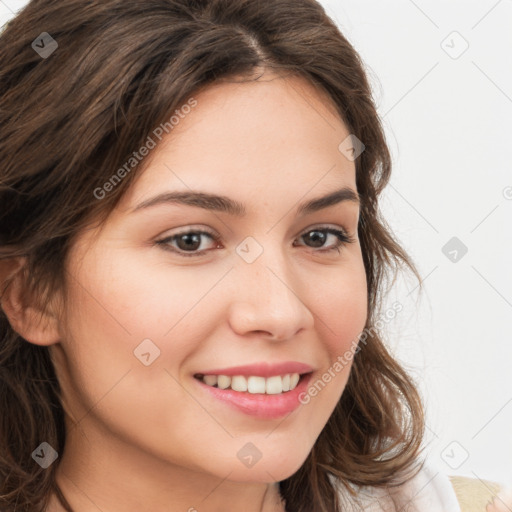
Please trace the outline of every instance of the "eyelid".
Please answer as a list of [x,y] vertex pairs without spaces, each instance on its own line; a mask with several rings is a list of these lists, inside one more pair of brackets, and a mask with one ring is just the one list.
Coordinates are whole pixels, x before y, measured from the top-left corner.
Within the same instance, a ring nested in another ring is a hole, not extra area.
[[[178,231],[169,230],[173,232],[171,234],[167,234],[159,235],[155,241],[157,242],[165,240],[182,235],[190,233],[204,233],[210,235],[214,239],[218,239],[222,237],[215,231],[209,228],[203,226],[193,225],[189,225],[182,228],[174,228]],[[167,233],[167,231],[163,233]]]

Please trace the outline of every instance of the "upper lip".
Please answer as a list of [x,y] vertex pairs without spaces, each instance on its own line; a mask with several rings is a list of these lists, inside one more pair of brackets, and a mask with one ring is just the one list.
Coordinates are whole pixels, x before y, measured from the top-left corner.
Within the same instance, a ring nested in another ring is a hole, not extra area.
[[288,362],[272,363],[263,362],[247,365],[236,366],[227,368],[206,370],[201,372],[197,372],[196,375],[220,375],[233,376],[237,375],[248,376],[256,376],[267,377],[297,373],[301,374],[313,371],[313,368],[309,365],[301,362],[287,361]]

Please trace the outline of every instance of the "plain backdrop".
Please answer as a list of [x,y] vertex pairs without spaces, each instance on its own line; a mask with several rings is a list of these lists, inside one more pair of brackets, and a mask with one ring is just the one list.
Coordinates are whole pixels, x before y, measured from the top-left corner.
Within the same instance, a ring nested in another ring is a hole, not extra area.
[[[493,480],[512,486],[512,269],[512,160],[512,0],[451,1],[433,0],[321,0],[323,6],[362,57],[371,82],[379,113],[383,120],[394,163],[392,179],[382,198],[382,210],[391,228],[418,267],[423,280],[423,294],[419,294],[418,282],[408,276],[399,279],[385,302],[399,301],[404,309],[385,325],[389,346],[419,384],[427,412],[426,450],[433,465],[446,474]],[[0,25],[11,18],[27,1],[0,0]]]

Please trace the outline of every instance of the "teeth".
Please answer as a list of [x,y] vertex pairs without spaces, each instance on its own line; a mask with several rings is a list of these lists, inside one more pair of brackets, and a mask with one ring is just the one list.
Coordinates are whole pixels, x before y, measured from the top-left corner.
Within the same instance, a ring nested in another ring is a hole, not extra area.
[[236,391],[243,392],[247,391],[247,381],[245,377],[241,376],[233,376],[231,379],[231,389]]
[[239,375],[231,377],[224,375],[205,375],[200,378],[205,384],[222,389],[226,389],[230,388],[235,391],[244,392],[248,392],[254,394],[278,394],[295,389],[301,376],[297,373],[293,373],[280,376],[274,376],[267,378],[259,376],[251,376],[247,377]]
[[266,393],[269,394],[277,394],[282,393],[282,377],[278,376],[273,376],[266,379]]
[[[217,384],[219,388],[223,389],[227,389],[231,384],[231,378],[227,376],[223,375],[219,375],[217,378]],[[210,376],[213,377],[217,377],[215,376]],[[215,384],[210,384],[213,385]]]
[[265,393],[266,387],[266,379],[263,377],[255,376],[251,376],[246,380],[248,381],[248,385],[247,385],[249,393]]
[[207,384],[211,386],[214,386],[216,383],[217,385],[217,376],[215,375],[206,375],[203,379],[203,381]]
[[289,391],[290,389],[290,385],[291,381],[290,374],[286,374],[283,378],[282,381],[282,390],[285,391]]

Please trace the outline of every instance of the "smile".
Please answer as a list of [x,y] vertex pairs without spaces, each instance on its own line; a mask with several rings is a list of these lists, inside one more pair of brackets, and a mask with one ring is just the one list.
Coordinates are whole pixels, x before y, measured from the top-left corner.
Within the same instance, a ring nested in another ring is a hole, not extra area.
[[224,389],[229,389],[239,392],[247,392],[253,394],[279,394],[291,391],[295,389],[300,379],[300,373],[290,373],[292,374],[279,375],[268,377],[235,375],[237,376],[217,375],[205,375],[197,374],[196,377],[209,386]]
[[299,398],[307,389],[308,384],[314,372],[309,372],[304,374],[294,373],[267,377],[257,376],[243,376],[239,375],[227,376],[222,374],[214,375],[195,374],[193,379],[199,387],[199,392],[204,394],[205,398],[213,404],[220,404],[238,412],[265,420],[281,418],[296,410],[302,404]]

